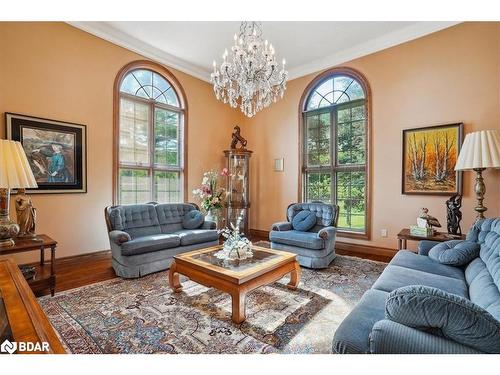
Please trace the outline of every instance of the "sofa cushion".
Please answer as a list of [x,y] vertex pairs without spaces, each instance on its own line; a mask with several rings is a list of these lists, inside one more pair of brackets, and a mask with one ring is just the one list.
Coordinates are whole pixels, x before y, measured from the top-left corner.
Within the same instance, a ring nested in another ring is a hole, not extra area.
[[185,203],[166,203],[164,204],[156,204],[155,207],[158,216],[158,220],[161,227],[161,233],[172,233],[184,229],[182,224],[183,220],[185,214],[193,210],[196,210],[196,208],[193,204]]
[[477,242],[468,241],[450,240],[439,244],[433,247],[429,252],[428,256],[435,261],[445,265],[460,266],[466,265],[479,256],[480,246]]
[[385,318],[384,317],[386,299],[389,293],[372,289],[366,292],[358,303],[351,312],[342,322],[335,333],[333,341],[333,352],[341,354],[360,354],[369,352],[369,335],[375,323]]
[[127,232],[133,239],[139,237],[161,233],[161,231],[154,204],[134,204],[132,205],[123,205],[110,207],[108,211],[111,230],[119,230]]
[[477,241],[481,247],[479,255],[479,259],[472,261],[467,267],[465,271],[470,288],[471,300],[485,309],[493,315],[496,319],[500,320],[500,218],[493,218],[476,221],[467,236],[467,240],[472,241]]
[[127,242],[123,243],[121,247],[122,255],[126,256],[130,256],[166,249],[176,247],[180,245],[180,238],[178,235],[170,234],[158,234],[140,237],[139,237]]
[[443,336],[478,350],[489,353],[500,353],[500,323],[486,311],[467,299],[453,294],[447,293],[442,290],[419,285],[415,285],[398,289],[390,293],[386,303],[385,312],[386,318],[407,326],[419,329],[439,329]]
[[476,222],[467,236],[467,240],[476,241],[481,245],[480,257],[485,264],[497,287],[500,291],[500,218],[496,218],[492,219],[485,219]]
[[399,250],[393,258],[390,263],[392,265],[413,269],[442,276],[451,277],[461,280],[464,280],[464,270],[461,268],[442,264],[435,261],[424,255],[420,255],[408,250]]
[[477,350],[444,337],[441,335],[436,335],[433,331],[421,330],[411,327],[386,319],[376,322],[370,335],[370,353],[375,354],[485,354]]
[[371,288],[382,290],[387,292],[391,292],[396,289],[406,286],[413,285],[423,285],[438,288],[450,293],[458,295],[467,298],[468,296],[468,288],[465,280],[458,279],[430,273],[389,264]]
[[194,229],[198,228],[203,224],[204,220],[204,216],[200,211],[196,210],[191,210],[184,214],[183,221],[182,219],[182,224],[183,228],[188,229]]
[[337,215],[338,207],[337,205],[328,204],[317,202],[311,202],[309,203],[296,203],[289,206],[287,210],[287,215],[288,221],[292,222],[293,218],[300,212],[304,210],[308,210],[316,214],[316,226],[322,227],[323,226],[332,226]]
[[292,221],[292,228],[298,231],[307,231],[315,226],[316,222],[316,214],[308,210],[303,210],[295,215]]
[[184,230],[175,232],[175,234],[179,236],[180,240],[180,245],[183,246],[207,242],[219,240],[219,235],[217,230],[193,229],[195,230]]
[[479,258],[477,258],[468,265],[465,271],[466,280],[469,286],[469,294],[470,300],[486,310],[498,320],[500,321],[500,293],[485,263]]
[[288,231],[271,231],[269,237],[271,242],[275,242],[304,248],[320,250],[324,248],[324,240],[317,235],[317,233],[310,232],[306,232],[294,230]]

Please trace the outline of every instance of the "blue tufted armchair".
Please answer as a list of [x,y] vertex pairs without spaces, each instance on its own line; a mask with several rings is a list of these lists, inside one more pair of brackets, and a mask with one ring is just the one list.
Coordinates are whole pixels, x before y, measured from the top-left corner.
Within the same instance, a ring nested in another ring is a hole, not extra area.
[[[324,268],[328,266],[335,257],[335,249],[336,229],[339,209],[337,205],[327,204],[319,202],[313,202],[309,203],[295,203],[290,205],[287,209],[287,221],[273,224],[269,236],[271,243],[271,248],[279,250],[289,251],[298,255],[297,259],[300,265],[310,268]],[[305,210],[312,212],[316,215],[316,221],[313,227],[307,231],[298,230],[293,227],[293,220],[296,215]]]

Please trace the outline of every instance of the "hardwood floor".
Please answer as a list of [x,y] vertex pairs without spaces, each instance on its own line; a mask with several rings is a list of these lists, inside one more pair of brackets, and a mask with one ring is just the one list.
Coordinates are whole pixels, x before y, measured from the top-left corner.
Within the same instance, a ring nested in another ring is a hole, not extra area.
[[[103,251],[79,256],[56,259],[56,294],[62,291],[79,287],[111,279],[116,277],[111,264],[111,251]],[[48,262],[43,266],[38,264],[34,264],[37,268],[37,274],[41,273],[43,274],[50,273],[50,263]],[[50,289],[36,294],[38,296],[50,294]]]
[[[99,282],[111,279],[116,277],[111,264],[111,251],[103,251],[84,255],[56,259],[56,293],[67,290]],[[343,250],[337,250],[337,254],[351,256],[385,262],[389,262],[391,258],[386,256],[376,255]],[[46,262],[44,266],[38,264],[34,264],[37,268],[37,274],[41,274],[45,275],[50,273],[50,262]],[[38,296],[50,294],[50,289],[36,294]],[[267,240],[264,238],[252,237],[251,241]]]

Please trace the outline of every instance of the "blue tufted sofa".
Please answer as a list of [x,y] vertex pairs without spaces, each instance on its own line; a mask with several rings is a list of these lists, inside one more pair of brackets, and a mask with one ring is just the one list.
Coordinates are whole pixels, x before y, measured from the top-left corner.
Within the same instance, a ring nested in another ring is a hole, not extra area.
[[[269,238],[273,249],[288,251],[297,254],[297,259],[300,265],[309,268],[324,268],[328,266],[335,257],[335,251],[336,229],[338,218],[338,206],[319,202],[312,202],[310,203],[295,203],[290,205],[287,209],[287,221],[273,224],[272,229],[269,234]],[[292,226],[293,219],[297,214],[304,210],[308,210],[316,214],[316,224],[308,231],[304,231],[294,230]]]
[[[472,241],[472,247],[480,248],[478,256],[463,266],[453,266],[444,264],[429,257],[429,251],[438,244],[431,241],[420,241],[418,254],[405,250],[399,251],[370,290],[366,292],[356,306],[337,329],[333,342],[333,351],[339,353],[499,353],[500,351],[500,218],[476,221],[467,236],[467,241]],[[394,298],[398,298],[403,294],[407,294],[403,304],[396,306],[407,325],[395,320],[392,303]],[[466,312],[470,317],[469,321],[458,322]],[[426,305],[426,299],[430,293],[432,302]],[[448,331],[450,326],[454,331],[452,336]],[[447,253],[449,254],[460,250],[457,248]],[[486,321],[487,325],[478,324]],[[452,340],[449,336],[458,337]]]
[[198,209],[197,205],[187,203],[173,204],[165,204],[150,203],[140,204],[111,206],[105,208],[105,216],[112,253],[112,265],[117,275],[126,278],[135,278],[166,269],[170,266],[174,255],[191,250],[217,245],[219,236],[214,222],[206,221],[198,229],[184,229],[182,224],[185,213]]

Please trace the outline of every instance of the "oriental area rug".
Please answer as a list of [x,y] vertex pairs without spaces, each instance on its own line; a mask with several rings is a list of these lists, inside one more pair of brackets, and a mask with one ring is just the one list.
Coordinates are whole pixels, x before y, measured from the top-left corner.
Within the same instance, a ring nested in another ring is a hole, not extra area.
[[173,293],[168,285],[168,271],[156,273],[137,279],[114,279],[59,293],[54,297],[46,296],[38,299],[68,352],[81,354],[102,353],[244,353],[331,353],[332,339],[337,327],[352,309],[365,291],[369,289],[384,269],[385,263],[338,255],[327,269],[318,270],[302,269],[301,281],[297,290],[291,291],[286,288],[288,276],[269,286],[262,287],[248,294],[246,302],[246,321],[241,324],[234,324],[231,320],[231,297],[227,294],[198,284],[181,277],[183,288],[180,293]]

